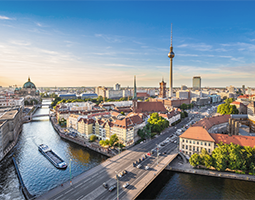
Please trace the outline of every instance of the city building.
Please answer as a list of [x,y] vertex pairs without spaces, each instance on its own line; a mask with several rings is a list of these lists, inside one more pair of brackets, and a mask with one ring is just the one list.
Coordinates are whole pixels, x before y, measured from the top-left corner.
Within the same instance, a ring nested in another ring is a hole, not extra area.
[[245,89],[245,85],[242,85],[242,94],[244,95],[246,90]]
[[193,77],[193,90],[201,90],[201,77],[200,76],[197,76]]
[[160,116],[164,118],[169,121],[169,126],[173,125],[172,124],[180,119],[181,119],[181,113],[179,111],[175,110],[172,111],[168,113],[164,114],[159,113],[159,117]]
[[20,106],[24,107],[24,98],[22,97],[12,97],[6,96],[8,97],[2,96],[0,96],[0,107],[16,106]]
[[0,109],[0,160],[2,160],[15,145],[18,139],[19,134],[22,130],[22,126],[23,122],[22,120],[23,108],[22,106],[18,106],[16,107],[6,108]]
[[229,104],[231,105],[235,105],[239,112],[239,114],[247,114],[247,106],[245,106],[242,102],[236,101],[233,102]]
[[114,90],[120,90],[120,84],[116,83],[114,86]]
[[30,77],[28,77],[28,81],[24,83],[22,89],[21,87],[17,87],[15,88],[14,93],[16,97],[23,97],[24,99],[24,104],[27,105],[37,104],[37,103],[41,102],[41,98],[39,90],[38,90],[33,82],[32,83]]
[[[206,149],[209,154],[217,147],[217,144],[221,142],[225,144],[231,144],[229,143],[237,144],[243,146],[249,146],[253,148],[255,145],[255,140],[254,136],[250,136],[252,132],[255,135],[255,120],[254,116],[248,115],[227,115],[217,116],[210,118],[206,118],[198,122],[191,127],[186,130],[183,134],[179,136],[180,140],[179,146],[179,150],[185,154],[189,156],[195,153],[200,153],[202,149]],[[245,131],[240,124],[245,125],[248,127],[246,135],[239,135]]]
[[65,100],[73,99],[77,99],[77,98],[76,94],[59,94],[59,97],[62,99],[67,99]]
[[248,104],[247,109],[247,114],[253,116],[255,116],[255,101],[252,101]]
[[181,90],[187,90],[188,89],[186,85],[182,85],[181,88]]
[[163,79],[159,84],[160,85],[160,89],[158,97],[161,98],[166,98],[166,84]]
[[81,99],[84,99],[82,100],[87,99],[93,99],[98,98],[98,95],[95,93],[85,93],[81,94]]
[[180,90],[176,92],[176,98],[183,99],[190,99],[190,91],[186,90],[188,91],[182,90]]

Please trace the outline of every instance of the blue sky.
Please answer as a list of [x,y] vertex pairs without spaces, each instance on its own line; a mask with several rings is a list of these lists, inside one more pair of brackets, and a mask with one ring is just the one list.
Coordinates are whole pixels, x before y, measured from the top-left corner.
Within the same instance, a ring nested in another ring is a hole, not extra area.
[[124,86],[133,86],[133,76],[137,74],[137,86],[144,86],[157,87],[162,78],[169,84],[169,60],[168,55],[170,43],[170,27],[173,22],[173,49],[175,53],[174,64],[174,87],[179,87],[183,84],[191,86],[193,76],[201,75],[202,79],[202,86],[221,87],[232,85],[239,87],[243,85],[255,87],[255,66],[254,62],[255,54],[255,16],[254,12],[255,2],[219,1],[208,2],[204,1],[163,1],[159,2],[149,1],[133,1],[129,2],[123,1],[99,1],[95,2],[85,1],[78,1],[74,2],[62,1],[50,2],[20,1],[16,2],[0,2],[0,85],[5,86],[16,84],[20,86],[27,80],[27,76],[31,76],[31,80],[38,86],[96,86],[100,85],[111,86],[117,82]]

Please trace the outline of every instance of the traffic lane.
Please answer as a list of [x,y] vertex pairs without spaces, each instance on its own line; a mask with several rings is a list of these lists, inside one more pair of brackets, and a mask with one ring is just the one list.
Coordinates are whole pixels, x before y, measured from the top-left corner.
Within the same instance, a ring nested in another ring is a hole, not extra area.
[[[142,164],[142,168],[138,169],[135,166],[134,169],[129,174],[129,176],[127,176],[126,175],[122,178],[120,180],[120,197],[122,197],[126,194],[125,190],[131,189],[135,189],[135,184],[139,182],[145,175],[151,171],[153,171],[153,169],[157,164],[156,157],[150,157],[150,158],[141,163]],[[168,150],[166,151],[173,150],[177,147],[175,145],[171,144],[164,147],[163,150]],[[109,196],[107,196],[107,199],[112,199],[115,197],[117,190],[115,193]],[[130,185],[126,188],[121,188],[127,181]],[[165,158],[165,156],[159,156],[159,162]],[[144,168],[147,164],[147,167],[149,164],[150,168],[149,170],[145,170]],[[130,174],[131,175],[133,176],[130,177]],[[101,197],[102,199],[104,198],[102,197]]]
[[[90,177],[84,181],[76,183],[73,188],[69,188],[63,193],[69,193],[79,195],[81,194],[73,190],[74,187],[76,189],[74,190],[81,189],[80,187],[83,187],[82,184],[86,185],[86,181],[87,182],[94,178],[97,180],[99,180],[99,176],[102,181],[106,181],[112,176],[114,176],[114,172],[106,177],[102,175],[103,171],[102,173],[97,173],[95,172],[94,174],[90,175]],[[165,133],[154,140],[149,141],[146,145],[146,143],[143,145],[147,147],[145,150],[148,150],[155,146],[155,142],[156,143],[163,141],[166,137],[168,137]],[[118,170],[128,165],[131,160],[124,163],[122,161],[122,165],[118,164],[117,166],[119,166],[117,169]],[[91,188],[100,187],[100,185],[103,183],[100,183],[97,181],[93,183],[95,184],[88,184],[91,185]],[[136,153],[135,159],[139,159],[139,157],[146,153],[145,151],[144,152]],[[107,166],[111,168],[115,165],[110,163],[110,164]],[[87,192],[91,191],[90,188],[87,188],[86,191]],[[134,158],[134,154],[127,156],[129,157],[129,156],[133,158]],[[61,195],[62,194],[54,196],[56,198]],[[139,146],[134,149],[139,149]],[[98,176],[96,177],[95,177],[95,173]],[[124,157],[126,156],[128,155],[126,155],[126,153]],[[125,159],[126,161],[127,157]],[[116,169],[116,165],[115,167]]]

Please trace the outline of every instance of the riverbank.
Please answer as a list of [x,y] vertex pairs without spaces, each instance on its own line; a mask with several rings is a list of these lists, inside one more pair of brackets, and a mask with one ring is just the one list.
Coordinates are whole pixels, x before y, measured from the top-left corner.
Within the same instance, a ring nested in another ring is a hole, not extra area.
[[200,169],[194,168],[188,163],[190,162],[184,163],[182,159],[176,158],[169,166],[164,169],[169,170],[171,170],[170,171],[186,173],[192,174],[196,174],[204,176],[208,176],[215,177],[231,179],[238,180],[255,182],[255,176],[253,175],[239,174],[228,172],[223,172],[206,169]]
[[52,116],[50,116],[50,120],[53,127],[60,137],[64,139],[72,142],[82,146],[90,149],[104,155],[108,157],[112,157],[116,155],[111,149],[106,149],[94,143],[91,143],[84,139],[85,138],[77,137],[75,138],[68,135],[60,126],[60,125],[57,124],[57,120]]

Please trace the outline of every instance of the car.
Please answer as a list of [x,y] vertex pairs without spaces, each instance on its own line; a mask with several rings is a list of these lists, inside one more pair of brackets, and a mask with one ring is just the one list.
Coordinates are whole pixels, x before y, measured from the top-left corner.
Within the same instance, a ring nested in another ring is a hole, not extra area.
[[149,166],[145,166],[145,170],[148,170],[149,168]]
[[141,141],[140,144],[143,144],[143,141]]
[[108,188],[108,184],[106,183],[101,184],[103,185],[103,187],[107,189]]
[[119,176],[118,177],[122,178],[120,177],[122,177],[121,173],[117,175]]
[[176,141],[173,142],[176,143]]
[[140,167],[141,169],[141,164],[137,165],[138,170]]
[[123,174],[127,174],[127,170],[125,170],[124,169]]
[[159,156],[162,154],[159,152],[158,155]]
[[116,185],[113,185],[108,189],[111,193],[116,187]]
[[127,188],[129,185],[128,181],[127,184],[126,182],[123,186],[123,188]]

